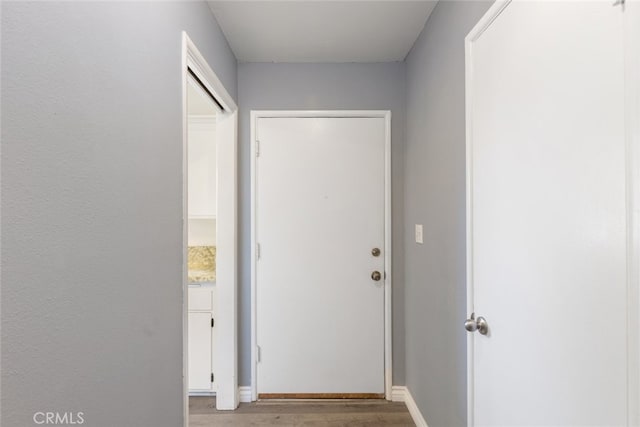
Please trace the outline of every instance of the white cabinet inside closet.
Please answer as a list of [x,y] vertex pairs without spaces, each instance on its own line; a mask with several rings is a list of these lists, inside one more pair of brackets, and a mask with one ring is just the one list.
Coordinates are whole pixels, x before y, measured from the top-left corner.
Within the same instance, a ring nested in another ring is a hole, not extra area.
[[188,117],[188,213],[190,219],[215,219],[217,206],[216,198],[216,188],[217,184],[215,140],[210,140],[216,133],[216,115],[193,115]]
[[214,349],[215,337],[215,285],[189,285],[189,305],[188,320],[189,324],[188,347],[189,363],[188,367],[189,389],[189,394],[210,394],[216,391],[215,370],[215,353]]

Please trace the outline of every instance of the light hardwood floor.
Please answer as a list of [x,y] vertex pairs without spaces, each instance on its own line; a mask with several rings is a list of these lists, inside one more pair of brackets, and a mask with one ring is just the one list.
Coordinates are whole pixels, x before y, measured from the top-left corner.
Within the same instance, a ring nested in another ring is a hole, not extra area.
[[400,426],[407,427],[415,425],[404,403],[395,403],[382,400],[310,401],[260,401],[252,403],[242,403],[236,411],[216,411],[215,406],[215,398],[209,397],[189,397],[190,427],[245,426],[311,426],[315,427],[326,426],[332,427],[345,426],[363,427]]

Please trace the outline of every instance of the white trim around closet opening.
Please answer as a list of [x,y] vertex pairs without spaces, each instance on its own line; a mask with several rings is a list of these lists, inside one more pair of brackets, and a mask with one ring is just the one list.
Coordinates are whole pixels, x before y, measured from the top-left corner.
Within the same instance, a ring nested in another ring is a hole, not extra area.
[[195,74],[202,84],[216,99],[223,111],[218,115],[216,127],[218,188],[217,219],[217,261],[216,273],[217,279],[216,318],[217,338],[214,348],[216,352],[216,381],[217,385],[216,400],[216,409],[233,410],[239,405],[237,353],[237,159],[237,105],[186,32],[182,32],[182,98],[183,150],[182,154],[183,180],[183,273],[183,396],[184,426],[188,427],[188,333],[187,224],[188,220],[187,203],[187,93],[189,71]]
[[627,368],[629,373],[628,386],[628,424],[633,426],[640,425],[640,240],[640,76],[640,1],[629,1],[622,4],[625,46],[625,131],[627,154],[627,171],[628,238],[627,242],[629,255],[628,259],[627,274],[628,304],[628,351]]

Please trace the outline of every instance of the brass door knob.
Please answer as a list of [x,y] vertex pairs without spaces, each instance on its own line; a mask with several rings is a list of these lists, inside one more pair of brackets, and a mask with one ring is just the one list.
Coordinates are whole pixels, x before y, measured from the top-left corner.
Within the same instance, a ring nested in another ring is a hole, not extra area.
[[371,279],[375,281],[380,281],[382,276],[380,272],[378,271],[373,271],[371,275]]

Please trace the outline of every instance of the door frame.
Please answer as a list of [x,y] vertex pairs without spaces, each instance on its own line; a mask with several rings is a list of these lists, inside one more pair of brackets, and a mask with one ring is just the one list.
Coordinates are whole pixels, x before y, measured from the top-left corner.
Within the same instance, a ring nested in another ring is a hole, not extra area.
[[[640,424],[640,79],[640,24],[640,1],[624,1],[618,7],[622,8],[625,38],[625,134],[627,153],[627,286],[627,321],[628,329],[627,350],[628,354],[627,361],[628,381],[627,425],[631,426]],[[522,0],[496,0],[465,38],[465,88],[466,170],[466,226],[467,314],[474,312],[473,274],[473,224],[472,220],[473,206],[472,193],[472,155],[473,143],[472,132],[473,116],[472,112],[473,64],[473,45],[510,3]],[[467,423],[469,427],[474,427],[474,334],[467,334]]]
[[384,281],[384,368],[385,398],[391,401],[392,373],[392,294],[391,290],[392,280],[392,255],[391,180],[391,110],[251,110],[251,129],[250,145],[251,159],[251,314],[251,401],[257,401],[257,300],[256,296],[257,282],[256,270],[257,264],[257,242],[256,238],[257,224],[256,198],[257,194],[256,182],[257,134],[257,122],[259,118],[385,118],[385,152],[384,175],[385,179],[384,194],[385,205],[384,212],[384,254],[385,276]]
[[[217,230],[217,265],[216,269],[217,283],[217,297],[215,302],[217,335],[213,348],[216,352],[217,372],[216,408],[220,410],[232,410],[237,408],[239,402],[237,374],[237,168],[237,119],[238,107],[217,76],[186,32],[182,31],[182,62],[181,67],[182,89],[182,192],[182,280],[183,316],[183,418],[185,427],[189,426],[188,381],[188,227],[188,175],[187,102],[188,78],[190,71],[195,74],[200,82],[216,99],[222,107],[222,112],[217,121],[216,131],[217,169],[218,181],[216,226]],[[221,282],[230,286],[220,286]]]

